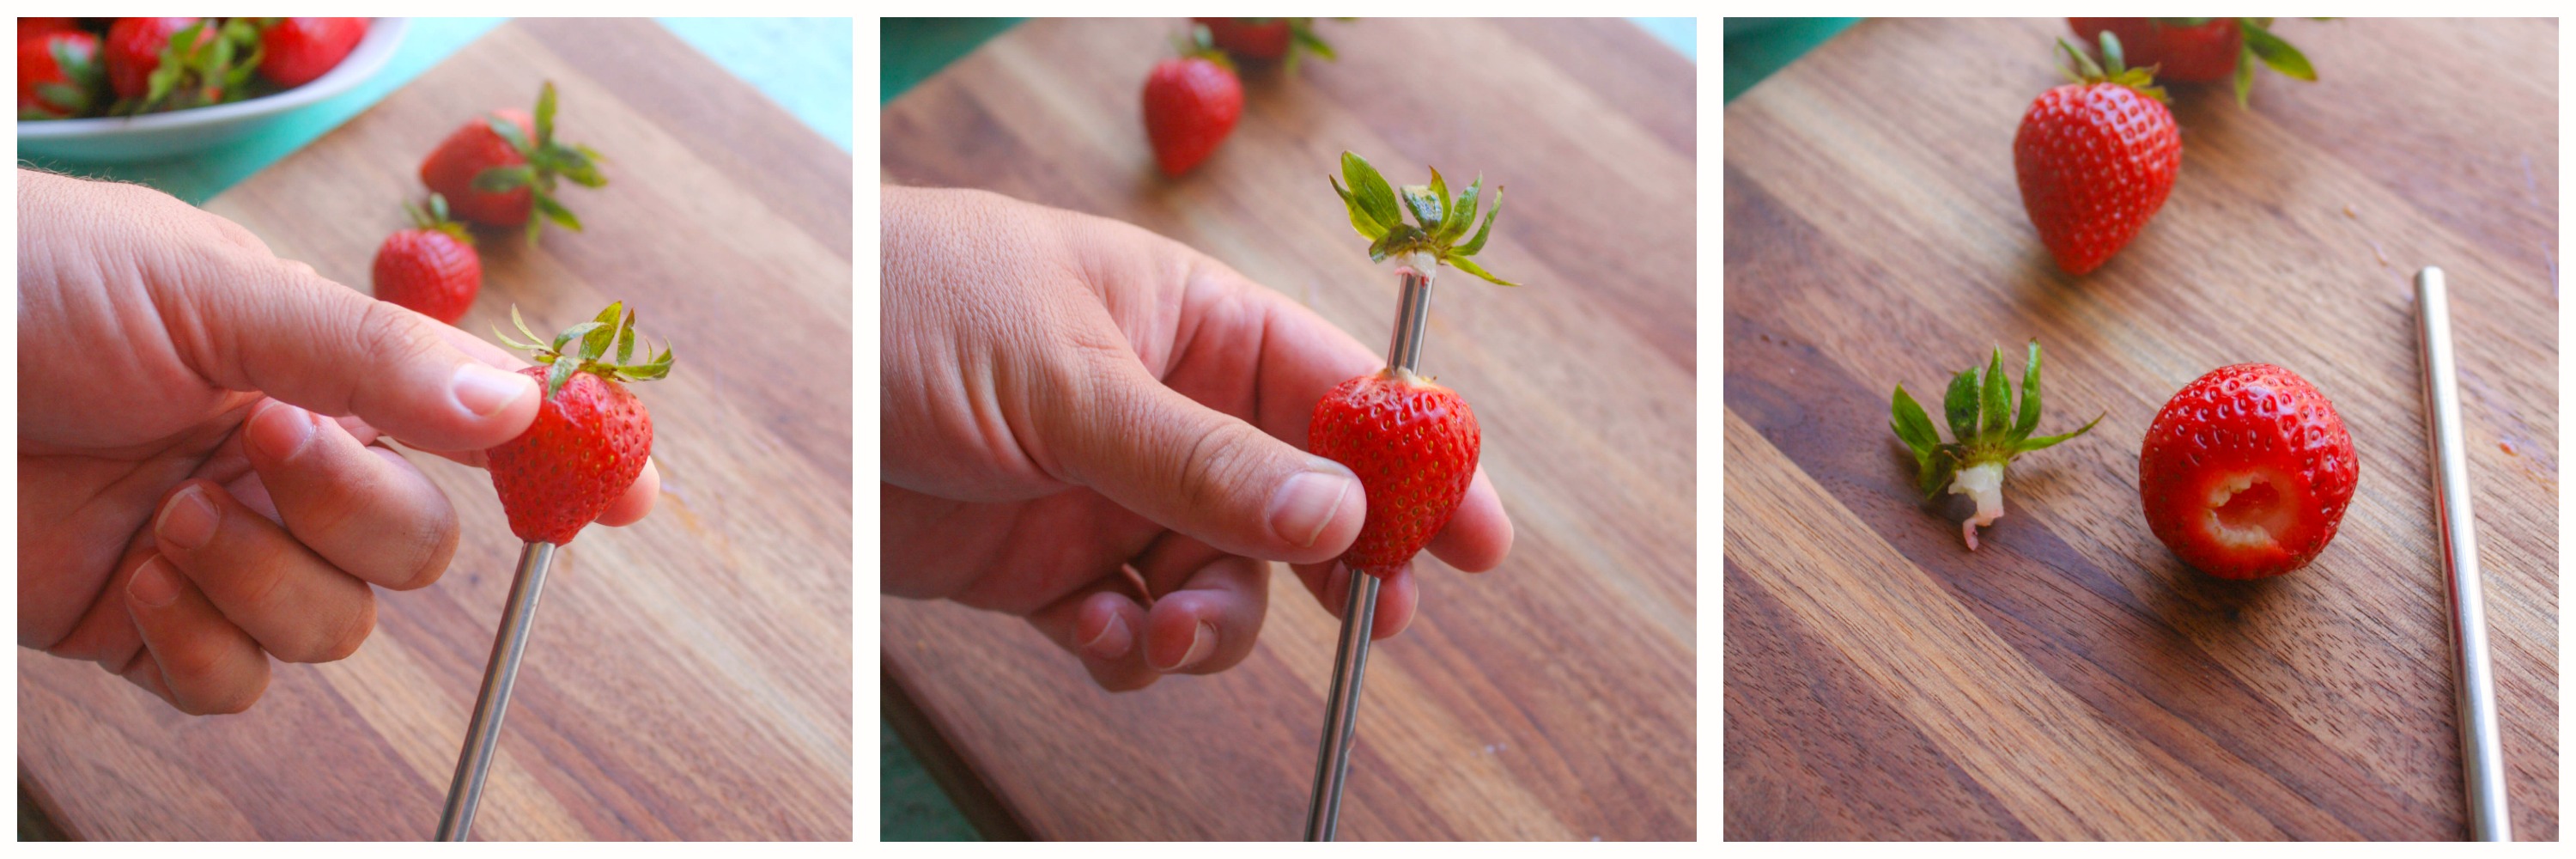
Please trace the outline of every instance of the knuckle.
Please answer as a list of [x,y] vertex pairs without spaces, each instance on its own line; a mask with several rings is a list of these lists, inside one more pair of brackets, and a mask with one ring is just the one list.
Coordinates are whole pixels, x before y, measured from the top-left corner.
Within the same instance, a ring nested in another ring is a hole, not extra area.
[[352,656],[372,633],[376,612],[372,593],[362,591],[358,609],[337,623],[316,630],[312,637],[300,645],[301,652],[292,657],[281,656],[289,661],[303,663],[321,663],[338,661]]

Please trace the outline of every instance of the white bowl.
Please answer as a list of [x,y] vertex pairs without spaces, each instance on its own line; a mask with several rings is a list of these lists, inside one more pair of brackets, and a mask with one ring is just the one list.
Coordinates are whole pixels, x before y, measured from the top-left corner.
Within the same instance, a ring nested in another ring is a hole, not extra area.
[[376,18],[361,41],[343,61],[321,77],[293,89],[238,102],[140,116],[21,121],[17,122],[18,155],[91,163],[139,161],[175,156],[244,138],[284,116],[349,90],[371,77],[388,62],[407,28],[404,18]]

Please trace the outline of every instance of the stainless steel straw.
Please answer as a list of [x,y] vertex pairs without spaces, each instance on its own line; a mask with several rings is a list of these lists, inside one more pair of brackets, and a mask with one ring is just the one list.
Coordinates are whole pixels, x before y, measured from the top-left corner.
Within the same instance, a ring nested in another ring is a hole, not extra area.
[[2478,562],[2444,275],[2438,267],[2425,267],[2416,276],[2422,359],[2436,516],[2450,600],[2457,708],[2471,839],[2481,841],[2511,841],[2483,602],[2483,586]]
[[556,546],[550,543],[530,542],[524,546],[469,725],[436,834],[436,841],[467,841],[494,754],[520,664]]
[[[1364,675],[1381,583],[1378,577],[1353,569],[1345,605],[1305,834],[1306,841],[1334,841]],[[1388,353],[1389,368],[1410,372],[1418,365],[1431,296],[1431,275],[1408,266],[1399,270],[1401,281],[1399,313]]]

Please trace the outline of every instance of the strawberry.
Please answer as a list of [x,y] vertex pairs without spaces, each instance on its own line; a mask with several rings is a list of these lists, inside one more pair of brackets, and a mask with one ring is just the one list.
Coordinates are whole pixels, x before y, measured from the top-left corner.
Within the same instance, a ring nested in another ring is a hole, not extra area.
[[2102,39],[2107,68],[2061,40],[2058,47],[2074,64],[2066,73],[2076,82],[2057,86],[2036,99],[2023,117],[2014,140],[2015,168],[2026,211],[2058,266],[2072,276],[2092,272],[2133,239],[2167,199],[2181,160],[2181,141],[2172,116],[2146,70],[2124,68],[2118,39],[2106,32]]
[[1207,29],[1193,28],[1199,46],[1178,57],[1161,61],[1151,69],[1142,93],[1142,107],[1149,140],[1160,168],[1167,176],[1178,177],[1206,159],[1233,129],[1242,111],[1243,92],[1230,60],[1209,46]]
[[[1320,400],[1310,421],[1309,451],[1347,465],[1361,481],[1368,506],[1362,530],[1341,560],[1348,568],[1384,577],[1398,571],[1450,521],[1472,480],[1480,451],[1480,432],[1473,412],[1458,394],[1413,373],[1413,355],[1392,349],[1388,368],[1344,381]],[[1408,286],[1407,300],[1427,301],[1429,284],[1442,263],[1500,285],[1515,285],[1485,271],[1469,258],[1482,250],[1500,206],[1498,186],[1493,207],[1470,241],[1458,244],[1476,215],[1481,179],[1453,198],[1435,168],[1428,186],[1406,186],[1399,195],[1374,168],[1356,154],[1344,152],[1341,166],[1350,188],[1331,182],[1345,203],[1352,227],[1370,241],[1371,260],[1399,259],[1399,273],[1419,280],[1419,287]],[[1408,210],[1416,223],[1403,222]]]
[[527,240],[533,244],[546,220],[579,232],[580,220],[553,198],[559,177],[595,189],[607,183],[595,164],[602,156],[585,145],[554,142],[555,89],[549,81],[542,86],[533,116],[511,109],[498,110],[472,120],[451,133],[422,163],[418,175],[429,189],[447,197],[460,218],[495,227],[525,227]]
[[[544,400],[534,422],[519,437],[487,451],[487,465],[514,534],[525,541],[564,545],[623,495],[643,469],[652,448],[652,425],[644,405],[621,382],[659,379],[667,376],[673,360],[668,348],[642,365],[628,363],[637,340],[632,312],[621,316],[622,304],[612,304],[593,320],[568,329],[544,347],[513,308],[513,322],[531,342],[524,344],[496,331],[503,343],[533,351],[540,363],[521,371],[544,382]],[[616,363],[603,361],[615,346]]]
[[2271,364],[2249,363],[2218,368],[2183,387],[2159,412],[2145,436],[2139,463],[2141,501],[2150,530],[2181,560],[2204,573],[2230,580],[2279,576],[2308,564],[2333,539],[2358,482],[2358,459],[2351,439],[2330,401],[2310,383],[2288,370]]
[[479,291],[482,273],[478,255],[462,225],[450,220],[445,197],[432,193],[428,211],[406,202],[405,207],[416,226],[390,235],[379,248],[371,269],[375,297],[416,311],[452,325],[469,309]]
[[1946,485],[1948,493],[1967,495],[1976,504],[1976,513],[1961,524],[1965,543],[1972,552],[1978,545],[1976,529],[2004,516],[2000,492],[2008,464],[2017,457],[2083,435],[2100,422],[2101,416],[2072,432],[2033,438],[2041,415],[2041,350],[2035,339],[2029,342],[2019,404],[2014,403],[2010,381],[2004,374],[2000,349],[1995,349],[1982,376],[1974,365],[1954,376],[1945,399],[1945,414],[1954,442],[1940,443],[1938,431],[1922,407],[1898,384],[1891,400],[1891,428],[1911,451],[1918,466],[1918,488],[1926,500],[1938,497]]
[[103,69],[99,61],[100,42],[95,36],[75,30],[60,30],[21,38],[18,47],[18,106],[20,119],[55,119],[89,115],[102,101],[106,87]]
[[1208,30],[1213,45],[1241,60],[1260,62],[1284,61],[1285,70],[1293,72],[1301,53],[1312,53],[1328,60],[1337,59],[1330,45],[1313,34],[1313,18],[1227,18],[1202,17],[1191,19]]
[[261,33],[260,39],[265,56],[258,68],[260,75],[282,88],[300,86],[320,77],[339,64],[365,36],[369,19],[350,17],[289,17],[279,19]]
[[189,108],[238,100],[246,96],[246,86],[263,58],[256,27],[247,19],[151,18],[119,18],[110,25],[104,49],[107,74],[119,102],[110,112],[122,115]]
[[17,36],[22,41],[30,37],[61,32],[81,32],[75,18],[66,17],[19,17],[17,21]]
[[2198,83],[2233,78],[2236,96],[2242,106],[2249,98],[2254,67],[2258,62],[2290,77],[2314,82],[2315,71],[2301,52],[2269,31],[2272,18],[2067,18],[2071,29],[2085,42],[2093,42],[2101,32],[2113,33],[2125,50],[2128,63],[2152,67],[2159,78],[2173,82]]

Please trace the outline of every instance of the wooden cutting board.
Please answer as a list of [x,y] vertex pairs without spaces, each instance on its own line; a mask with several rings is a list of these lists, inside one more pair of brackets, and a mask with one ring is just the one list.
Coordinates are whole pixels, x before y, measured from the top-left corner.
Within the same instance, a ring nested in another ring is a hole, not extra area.
[[[1179,181],[1156,173],[1142,129],[1138,92],[1178,21],[1031,21],[985,46],[883,110],[883,179],[900,184],[973,187],[1132,222],[1197,247],[1314,308],[1368,344],[1387,340],[1396,302],[1390,269],[1371,265],[1325,180],[1346,148],[1413,182],[1430,166],[1509,185],[1508,210],[1479,261],[1529,286],[1510,291],[1460,277],[1437,301],[1424,366],[1474,402],[1483,431],[1483,463],[1513,516],[1518,541],[1500,570],[1468,579],[1422,555],[1422,612],[1410,629],[1372,650],[1340,830],[1344,839],[1686,839],[1694,836],[1694,71],[1683,58],[1624,21],[1366,21],[1320,25],[1342,59],[1250,76],[1242,121],[1213,158]],[[1035,837],[1077,839],[1296,839],[1306,810],[1338,623],[1281,567],[1259,649],[1239,667],[1210,677],[1173,676],[1139,693],[1112,695],[1094,688],[1076,661],[1018,619],[950,604],[887,600],[881,612],[888,707],[954,769],[971,813]]]
[[[1728,839],[1955,838],[2155,838],[2454,839],[2466,834],[2443,586],[2433,532],[2410,276],[2424,264],[2448,271],[2515,836],[2557,838],[2557,30],[2550,22],[2286,21],[2276,29],[2315,62],[2318,84],[2262,75],[2248,112],[2218,86],[2176,90],[2184,163],[2170,199],[2137,240],[2101,269],[2079,279],[2058,273],[2023,215],[2010,154],[2018,117],[2055,78],[2049,53],[2064,21],[1868,21],[1843,34],[1729,105],[1725,118],[1725,824]],[[2138,510],[2137,459],[2145,428],[2168,397],[2208,369],[2248,360],[2287,365],[2330,396],[2357,442],[2362,478],[2337,540],[2309,567],[2273,581],[2229,584],[2186,569],[2151,535]],[[2044,434],[2108,413],[2092,434],[2017,462],[2004,492],[2007,512],[1972,554],[1961,545],[1958,510],[1912,494],[1913,463],[1888,428],[1891,388],[1933,392],[1996,344],[2014,354],[2032,336],[2046,348]]]
[[[674,374],[637,390],[656,418],[655,452],[665,492],[650,519],[626,529],[590,528],[557,557],[473,834],[484,839],[845,839],[851,836],[852,159],[651,21],[546,20],[504,24],[362,115],[206,205],[334,280],[363,288],[376,243],[404,223],[398,202],[424,195],[414,174],[419,157],[476,111],[529,103],[547,78],[560,89],[559,135],[607,152],[608,188],[564,192],[587,232],[550,231],[535,249],[502,232],[482,237],[486,285],[461,328],[484,335],[515,303],[539,331],[560,330],[618,299],[630,303],[651,336],[677,344]],[[94,666],[21,651],[19,744],[22,781],[70,836],[89,839],[427,839],[435,826],[518,552],[486,475],[430,456],[409,455],[456,503],[465,539],[445,579],[422,592],[379,592],[377,631],[353,658],[324,666],[278,665],[264,699],[242,715],[190,718]]]

